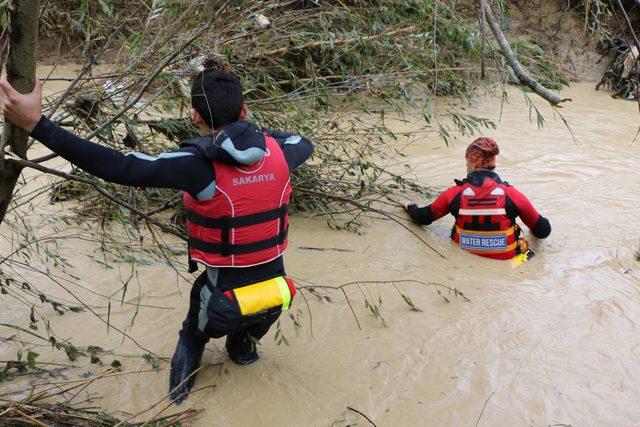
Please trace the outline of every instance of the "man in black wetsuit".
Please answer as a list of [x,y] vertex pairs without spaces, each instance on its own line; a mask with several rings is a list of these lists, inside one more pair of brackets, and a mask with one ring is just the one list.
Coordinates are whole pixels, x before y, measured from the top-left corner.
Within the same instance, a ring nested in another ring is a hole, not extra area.
[[[192,87],[192,102],[195,124],[201,128],[204,137],[183,143],[180,149],[154,157],[140,153],[125,154],[74,135],[42,116],[42,88],[39,81],[32,93],[23,95],[15,91],[3,76],[0,80],[0,111],[12,122],[30,132],[31,136],[62,157],[85,171],[110,182],[137,187],[158,187],[182,190],[192,206],[216,207],[214,200],[229,196],[222,189],[221,180],[243,184],[250,181],[243,177],[229,180],[229,173],[248,173],[241,168],[258,164],[267,171],[270,165],[274,174],[259,175],[254,181],[265,186],[256,188],[256,194],[261,195],[255,203],[264,204],[263,190],[267,184],[286,173],[286,188],[290,192],[288,174],[307,160],[314,150],[311,142],[305,138],[288,132],[259,129],[246,121],[247,111],[239,78],[229,73],[207,68],[194,79]],[[239,326],[215,324],[209,315],[217,310],[212,297],[212,291],[234,289],[285,275],[282,253],[286,247],[286,201],[274,211],[280,216],[267,219],[278,224],[279,233],[275,238],[258,240],[258,247],[247,245],[225,246],[192,238],[192,227],[200,227],[189,223],[190,245],[197,243],[202,251],[196,252],[190,247],[190,258],[205,264],[205,270],[196,280],[190,294],[190,304],[171,363],[170,388],[174,400],[179,403],[186,397],[195,380],[193,373],[199,366],[206,341],[227,335],[226,348],[232,361],[245,366],[259,360],[255,342],[264,336],[280,314],[280,307],[260,312],[257,316]],[[252,262],[251,250],[266,254]],[[205,225],[228,217],[203,219]],[[257,206],[253,218],[266,215]],[[220,263],[227,251],[232,263]],[[220,249],[206,249],[221,246],[223,253],[209,254]],[[269,163],[274,156],[281,160],[278,164]],[[261,225],[254,221],[250,225],[260,230]],[[248,262],[233,262],[237,260],[248,256]],[[191,212],[191,218],[194,222],[199,215]],[[195,270],[194,263],[190,262],[190,271]],[[282,204],[283,197],[279,192],[277,196]],[[245,215],[239,219],[245,220],[252,215]],[[265,248],[264,242],[274,240]],[[205,229],[201,235],[212,231]],[[233,232],[240,233],[240,227]]]

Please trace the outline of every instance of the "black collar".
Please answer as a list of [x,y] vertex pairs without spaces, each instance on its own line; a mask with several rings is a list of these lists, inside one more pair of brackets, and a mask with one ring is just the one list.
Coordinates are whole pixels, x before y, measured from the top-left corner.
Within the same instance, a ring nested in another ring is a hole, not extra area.
[[[474,186],[479,187],[483,184],[485,179],[489,178],[493,180],[499,184],[503,184],[503,182],[498,174],[493,171],[487,170],[480,170],[471,172],[463,182],[467,182]],[[456,180],[457,183],[460,182]]]

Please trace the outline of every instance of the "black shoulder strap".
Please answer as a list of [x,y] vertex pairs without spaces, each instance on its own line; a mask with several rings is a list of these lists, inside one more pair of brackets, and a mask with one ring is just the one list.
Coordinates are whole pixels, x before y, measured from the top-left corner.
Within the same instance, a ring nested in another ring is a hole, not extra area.
[[192,147],[196,148],[200,155],[204,158],[208,158],[207,152],[207,148],[212,144],[212,139],[210,135],[195,139],[184,141],[180,144],[180,148]]
[[[227,256],[255,252],[275,246],[283,244],[287,237],[288,232],[287,219],[289,205],[285,204],[277,208],[271,210],[234,218],[228,217],[210,218],[204,217],[190,210],[186,210],[187,220],[203,227],[213,229],[220,229],[221,237],[219,244],[215,244],[206,242],[191,236],[189,238],[189,247],[208,253],[218,253],[223,256]],[[279,219],[279,230],[276,236],[259,241],[242,244],[231,244],[229,237],[230,231],[234,228],[246,227],[274,220]]]
[[454,179],[455,184],[459,186],[465,185],[468,181],[468,179],[466,178],[461,180],[457,179]]

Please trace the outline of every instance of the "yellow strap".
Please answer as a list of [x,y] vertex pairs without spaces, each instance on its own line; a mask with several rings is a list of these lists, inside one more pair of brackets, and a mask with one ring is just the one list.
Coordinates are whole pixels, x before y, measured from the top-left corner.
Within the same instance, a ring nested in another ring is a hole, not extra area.
[[513,235],[517,226],[513,226],[506,230],[502,231],[484,231],[466,230],[461,228],[456,225],[456,232],[459,234],[463,233],[467,233],[481,235],[501,235],[505,234],[507,236]]
[[288,310],[290,305],[291,299],[291,295],[289,287],[284,277],[281,276],[274,279],[278,285],[282,300],[282,310],[284,311]]

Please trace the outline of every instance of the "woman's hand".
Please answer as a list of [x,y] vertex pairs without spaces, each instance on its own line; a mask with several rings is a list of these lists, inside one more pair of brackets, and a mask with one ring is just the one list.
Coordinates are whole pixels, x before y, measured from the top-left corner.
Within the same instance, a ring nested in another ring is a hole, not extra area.
[[0,78],[0,113],[12,123],[29,132],[33,130],[39,121],[42,115],[42,83],[37,79],[32,93],[22,94],[15,90],[7,80],[6,75]]

